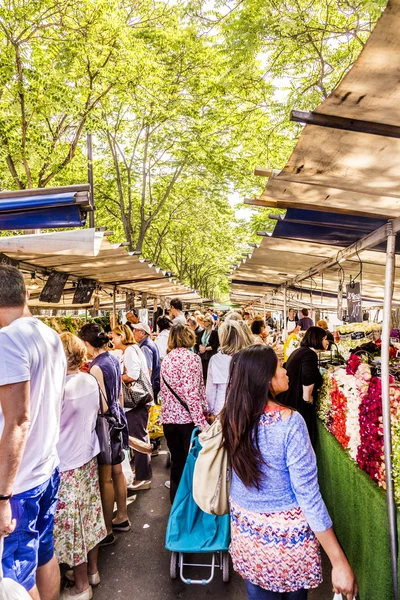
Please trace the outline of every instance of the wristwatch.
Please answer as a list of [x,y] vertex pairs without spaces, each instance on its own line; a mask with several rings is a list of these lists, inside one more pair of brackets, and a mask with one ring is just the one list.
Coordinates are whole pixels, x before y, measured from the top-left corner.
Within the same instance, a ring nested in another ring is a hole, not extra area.
[[12,498],[12,494],[8,495],[1,495],[0,493],[0,501],[7,501],[11,499]]

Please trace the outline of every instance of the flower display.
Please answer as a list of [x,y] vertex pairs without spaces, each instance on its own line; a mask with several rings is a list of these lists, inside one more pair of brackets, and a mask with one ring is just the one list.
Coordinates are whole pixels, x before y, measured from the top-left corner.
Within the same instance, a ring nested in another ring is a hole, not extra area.
[[346,364],[346,373],[351,375],[355,375],[361,363],[361,357],[357,355],[353,354],[349,357],[349,358]]
[[364,397],[361,403],[359,420],[360,426],[360,444],[357,454],[357,462],[361,468],[367,472],[381,487],[385,487],[384,459],[383,450],[382,400],[381,397],[381,380],[377,377],[373,377],[370,383],[368,392]]
[[325,369],[323,373],[322,372],[323,383],[319,391],[317,405],[316,409],[317,415],[327,428],[329,431],[331,422],[331,415],[332,405],[330,392],[332,387],[332,378],[333,374]]
[[339,386],[337,379],[338,373],[336,375],[332,380],[332,388],[330,393],[331,399],[331,421],[329,429],[339,442],[345,449],[348,447],[349,437],[346,431],[346,423],[347,399],[343,391],[342,386]]
[[[317,414],[324,424],[327,430],[331,432],[353,460],[381,487],[386,489],[386,478],[384,456],[382,406],[382,388],[380,376],[372,376],[371,366],[367,363],[372,356],[368,352],[361,354],[350,354],[345,367],[338,367],[323,371],[323,384],[320,390],[317,406]],[[392,428],[393,474],[396,502],[400,505],[400,387],[392,376],[390,382],[390,399]]]

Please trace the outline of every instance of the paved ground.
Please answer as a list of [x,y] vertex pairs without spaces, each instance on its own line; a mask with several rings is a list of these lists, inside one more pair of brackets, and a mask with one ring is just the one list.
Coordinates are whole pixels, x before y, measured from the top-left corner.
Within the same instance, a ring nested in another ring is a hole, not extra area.
[[[102,580],[101,584],[94,592],[94,600],[190,600],[207,599],[246,600],[246,594],[242,580],[231,571],[231,581],[227,584],[222,583],[222,575],[220,571],[216,572],[214,579],[208,586],[189,586],[178,580],[170,580],[169,573],[170,553],[164,549],[165,531],[170,507],[168,491],[164,486],[165,480],[169,478],[169,472],[165,467],[166,455],[160,455],[153,459],[154,476],[151,490],[138,492],[136,500],[129,507],[129,513],[133,528],[129,533],[119,534],[115,546],[100,549],[100,560],[99,567]],[[332,600],[331,587],[328,574],[325,582],[319,589],[309,593],[309,600]],[[200,573],[197,569],[196,576]]]

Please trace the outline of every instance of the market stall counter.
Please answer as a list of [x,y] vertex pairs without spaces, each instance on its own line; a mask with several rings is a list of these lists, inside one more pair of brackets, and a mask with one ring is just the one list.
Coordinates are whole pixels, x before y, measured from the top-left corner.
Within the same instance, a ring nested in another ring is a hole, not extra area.
[[[378,327],[360,323],[338,328],[339,339],[338,346],[347,359],[342,366],[325,365],[323,369],[323,385],[320,390],[317,406],[317,434],[315,442],[321,491],[333,520],[335,530],[358,579],[360,590],[360,600],[390,600],[393,596],[389,526],[387,507],[382,408],[382,381],[380,376],[381,340],[377,339]],[[393,330],[391,334],[390,363],[390,395],[393,476],[396,504],[400,505],[400,363],[397,353],[399,330]]]
[[[349,460],[348,454],[331,433],[326,430],[322,422],[317,418],[315,447],[319,472],[319,481],[322,494],[332,519],[337,536],[356,574],[359,586],[359,600],[390,600],[393,596],[386,493],[374,483],[367,474],[360,469],[355,462]],[[398,514],[398,524],[400,521],[400,514]]]

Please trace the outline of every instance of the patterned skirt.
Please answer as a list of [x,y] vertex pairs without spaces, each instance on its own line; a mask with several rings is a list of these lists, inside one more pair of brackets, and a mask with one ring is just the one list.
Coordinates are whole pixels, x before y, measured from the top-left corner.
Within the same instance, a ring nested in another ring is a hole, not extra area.
[[81,467],[61,473],[61,479],[59,491],[59,499],[54,524],[54,530],[55,552],[59,562],[74,567],[87,561],[87,554],[92,549],[105,537],[107,533],[104,522],[100,494],[97,459],[96,457]]
[[274,513],[258,513],[245,510],[231,501],[231,542],[230,551],[235,571],[248,581],[267,590],[280,593],[291,592],[304,588],[309,589],[317,587],[322,581],[321,561],[319,544],[299,507],[290,510]]

